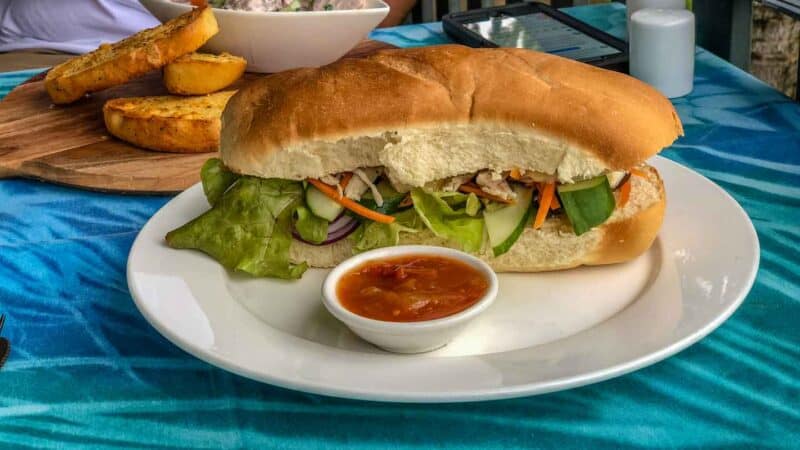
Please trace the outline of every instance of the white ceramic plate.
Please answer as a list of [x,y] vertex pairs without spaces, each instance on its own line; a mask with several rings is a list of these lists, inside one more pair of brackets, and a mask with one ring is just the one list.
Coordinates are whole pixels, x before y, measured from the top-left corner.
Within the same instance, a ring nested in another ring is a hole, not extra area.
[[146,224],[133,245],[128,262],[128,284],[138,308],[151,324],[177,346],[205,361],[243,376],[288,388],[341,397],[388,401],[441,402],[496,399],[550,392],[608,379],[659,361],[696,342],[720,325],[740,305],[755,279],[759,258],[757,235],[747,215],[731,197],[705,177],[659,156],[650,161],[663,176],[668,196],[665,223],[653,247],[639,259],[625,264],[540,274],[501,274],[498,300],[449,345],[432,353],[411,356],[386,353],[358,339],[323,308],[319,292],[326,270],[310,269],[299,282],[253,279],[230,273],[200,252],[171,250],[162,238],[170,230],[199,215],[208,207],[199,184],[170,201]]

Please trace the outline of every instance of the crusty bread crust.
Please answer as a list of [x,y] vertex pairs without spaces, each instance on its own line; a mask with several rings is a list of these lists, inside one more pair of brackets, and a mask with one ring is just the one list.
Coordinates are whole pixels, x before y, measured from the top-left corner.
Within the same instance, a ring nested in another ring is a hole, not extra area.
[[218,55],[198,53],[191,53],[180,57],[163,68],[163,76],[164,85],[170,93],[177,95],[203,95],[218,91],[229,86],[237,80],[244,74],[247,64],[244,58],[225,53]]
[[[551,153],[556,165],[571,164],[569,176],[589,176],[607,170],[623,170],[640,163],[674,141],[684,131],[672,104],[653,88],[629,76],[547,54],[520,49],[475,49],[454,45],[385,51],[362,59],[344,59],[322,68],[292,70],[256,80],[233,97],[224,114],[221,147],[224,164],[236,172],[264,177],[299,179],[369,165],[383,165],[403,182],[415,185],[449,175],[446,167],[417,178],[391,166],[403,164],[408,173],[425,155],[391,153],[410,136],[430,144],[421,151],[445,154],[453,151],[452,143],[470,147],[452,155],[452,171],[481,158],[474,153],[496,153],[499,146],[491,143],[502,140],[502,146],[522,141],[520,161],[504,161],[533,165],[547,156],[524,158],[525,151]],[[462,125],[486,128],[470,135]],[[356,140],[367,137],[376,141],[366,146]],[[519,167],[533,170],[552,169],[545,167]],[[473,138],[473,144],[464,144],[464,137]]]
[[182,55],[195,51],[219,31],[211,8],[197,8],[160,26],[142,31],[112,45],[104,44],[94,51],[68,60],[49,71],[45,80],[45,87],[53,102],[57,104],[65,104],[73,102],[87,94],[125,83],[154,69],[162,67]]
[[[663,183],[656,170],[648,165],[645,178],[634,176],[630,201],[622,208],[618,208],[607,222],[579,236],[575,235],[565,217],[560,216],[549,219],[541,229],[526,228],[523,234],[508,252],[496,258],[491,255],[490,249],[485,249],[476,255],[483,259],[497,272],[534,272],[560,270],[586,265],[602,265],[629,261],[644,253],[652,244],[655,239],[663,221],[666,203]],[[311,267],[333,267],[351,256],[353,252],[350,240],[344,239],[336,243],[324,246],[315,246],[293,241],[291,249],[292,260],[296,262],[306,261]],[[401,244],[417,244],[443,246],[454,246],[427,230],[415,234],[401,233]]]
[[236,91],[223,91],[205,96],[191,97],[183,97],[169,96],[120,98],[107,101],[103,108],[104,119],[107,131],[118,138],[144,148],[160,151],[183,153],[196,153],[217,151],[219,145],[220,117],[227,102]]

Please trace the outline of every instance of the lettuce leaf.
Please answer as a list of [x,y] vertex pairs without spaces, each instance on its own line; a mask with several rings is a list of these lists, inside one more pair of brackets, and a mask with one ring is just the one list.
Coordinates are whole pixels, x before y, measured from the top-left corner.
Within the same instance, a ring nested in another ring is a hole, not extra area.
[[415,209],[411,208],[392,215],[397,219],[392,224],[384,224],[371,221],[365,221],[353,234],[353,249],[357,252],[362,252],[377,248],[398,245],[401,232],[417,232],[425,227]]
[[467,201],[468,195],[464,193],[456,191],[449,191],[445,192],[429,192],[429,194],[434,195],[444,201],[450,206],[454,208],[464,205]]
[[210,205],[214,206],[224,193],[240,176],[228,170],[219,158],[210,158],[203,166],[201,170],[201,177],[203,189],[207,199]]
[[329,223],[328,221],[315,215],[305,206],[300,206],[296,208],[297,220],[295,223],[295,229],[303,240],[307,241],[314,244],[320,244],[327,239]]
[[[307,268],[306,263],[294,264],[289,261],[289,249],[292,242],[291,231],[292,215],[304,196],[301,182],[276,179],[262,179],[243,175],[226,188],[209,211],[179,228],[168,233],[165,240],[172,248],[190,248],[205,252],[230,269],[247,273],[254,276],[293,279],[299,278]],[[212,192],[218,192],[223,183],[214,182]]]
[[458,207],[462,207],[468,216],[477,216],[483,205],[478,197],[473,193],[468,194],[455,191],[451,192],[434,192],[429,194],[435,196],[441,199],[454,209]]
[[479,251],[483,245],[484,223],[482,217],[474,217],[466,213],[466,208],[454,209],[442,198],[434,194],[427,193],[421,189],[413,189],[411,194],[415,210],[428,228],[435,234],[459,244],[464,251],[473,252]]
[[381,224],[376,222],[368,221],[359,226],[351,236],[353,240],[353,247],[354,253],[358,253],[378,248],[397,245],[399,242],[399,230],[391,224]]

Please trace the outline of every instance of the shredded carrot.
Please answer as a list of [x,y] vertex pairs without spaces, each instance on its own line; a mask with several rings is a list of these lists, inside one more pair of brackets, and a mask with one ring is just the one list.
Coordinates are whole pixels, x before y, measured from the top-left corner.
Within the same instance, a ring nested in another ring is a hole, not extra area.
[[552,210],[556,210],[560,208],[561,206],[559,201],[557,195],[553,195],[552,200],[550,205],[550,209]]
[[[552,200],[550,204],[550,210],[556,210],[560,208],[561,206],[558,197],[554,194],[552,198]],[[543,191],[546,185],[546,183],[535,182],[534,184],[538,191],[541,192]]]
[[522,177],[520,170],[517,168],[513,168],[510,172],[509,174],[510,178],[514,179],[515,180],[520,180]]
[[353,176],[353,172],[345,172],[342,177],[342,179],[339,184],[340,185],[342,190],[344,190],[347,186],[351,180]]
[[536,229],[540,228],[545,221],[553,199],[555,191],[555,185],[554,181],[549,183],[546,183],[539,193],[539,205],[535,219],[532,227]]
[[395,217],[379,213],[364,206],[346,197],[340,196],[336,189],[332,186],[328,185],[317,179],[308,179],[307,181],[327,196],[346,208],[359,215],[374,221],[387,224],[395,222]]
[[646,178],[648,177],[647,173],[640,169],[636,168],[631,168],[630,171],[631,174],[637,176],[644,178]]
[[473,193],[480,197],[486,198],[501,203],[510,204],[514,202],[485,192],[478,186],[474,184],[470,183],[465,183],[460,186],[458,190],[462,192]]
[[619,201],[617,207],[622,209],[626,205],[629,199],[631,191],[632,183],[630,179],[628,179],[621,185],[620,190]]
[[196,7],[200,8],[204,8],[208,6],[207,1],[205,0],[191,0],[191,4]]

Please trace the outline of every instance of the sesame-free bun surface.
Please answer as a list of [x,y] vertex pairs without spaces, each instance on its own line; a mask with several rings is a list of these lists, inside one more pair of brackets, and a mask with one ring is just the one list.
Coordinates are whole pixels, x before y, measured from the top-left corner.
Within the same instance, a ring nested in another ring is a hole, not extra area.
[[421,186],[430,181],[487,168],[505,170],[515,167],[557,175],[564,182],[634,166],[672,143],[682,132],[681,123],[671,103],[653,88],[629,76],[554,56],[522,49],[476,49],[454,45],[383,51],[362,59],[344,59],[322,68],[290,70],[254,81],[232,98],[222,117],[221,153],[226,166],[241,174],[299,180],[369,166],[383,166],[395,185]]
[[[618,263],[631,260],[642,254],[652,245],[662,224],[666,205],[666,200],[663,183],[655,169],[649,166],[645,168],[646,177],[633,176],[631,194],[627,204],[621,208],[617,208],[605,223],[579,236],[575,235],[564,215],[548,219],[541,229],[526,228],[521,236],[508,252],[498,257],[493,257],[490,247],[474,254],[484,260],[497,272],[534,272],[566,269],[586,265],[598,265]],[[291,248],[291,259],[295,262],[306,262],[313,267],[333,267],[353,255],[351,239],[343,239],[333,244],[320,246],[308,245],[294,239]],[[401,244],[419,244],[452,247],[452,243],[438,237],[427,229],[416,233],[401,233]]]

